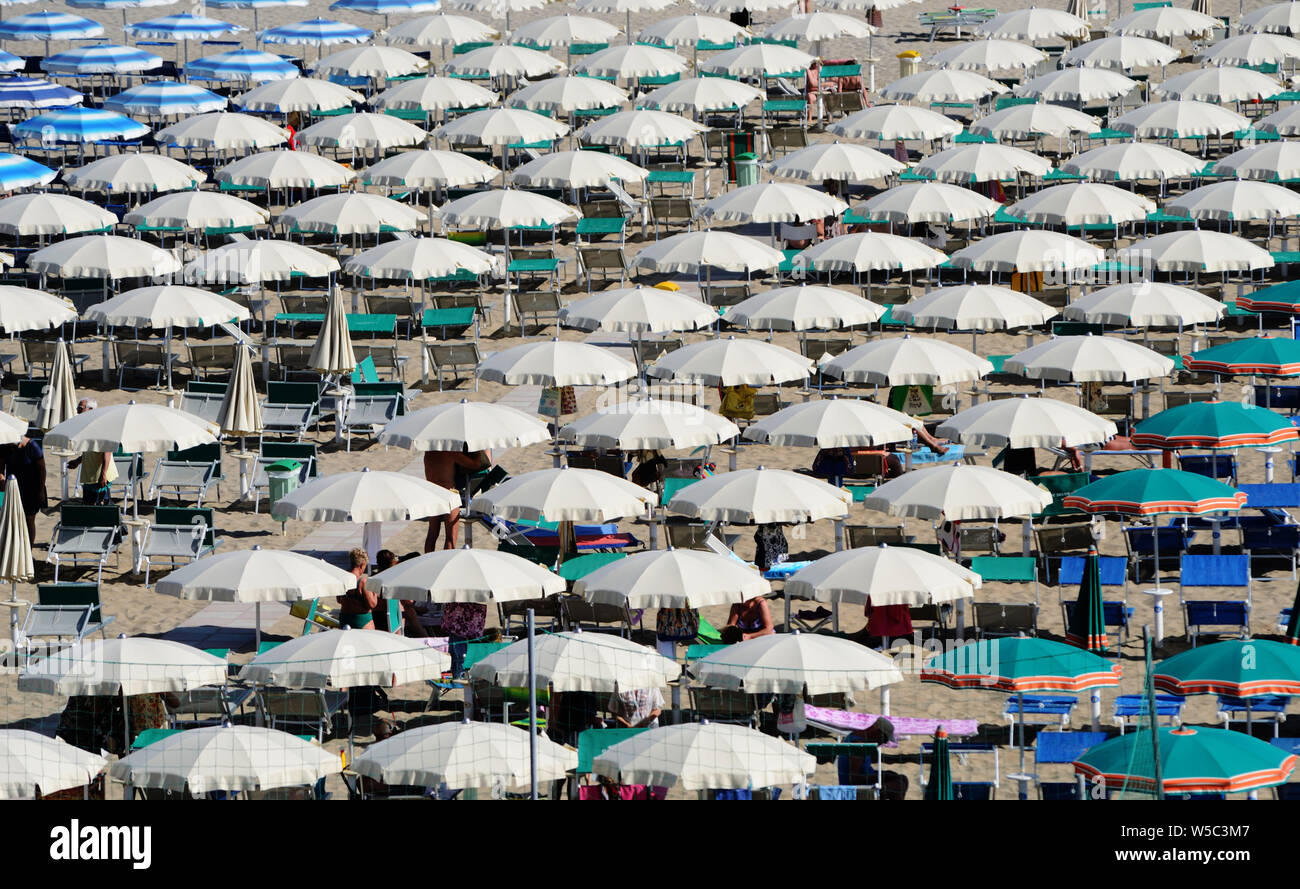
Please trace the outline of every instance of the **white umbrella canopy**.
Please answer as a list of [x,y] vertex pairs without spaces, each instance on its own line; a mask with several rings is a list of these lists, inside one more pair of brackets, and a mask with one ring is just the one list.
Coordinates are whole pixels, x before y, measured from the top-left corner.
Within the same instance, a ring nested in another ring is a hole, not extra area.
[[425,149],[403,151],[366,168],[365,181],[371,185],[424,189],[459,187],[490,182],[501,173],[497,168],[480,160],[455,151]]
[[773,161],[766,167],[773,175],[809,181],[823,181],[829,179],[860,182],[886,178],[904,170],[906,166],[883,152],[869,147],[850,143],[831,142],[814,144],[794,151]]
[[226,661],[190,645],[163,639],[124,638],[91,640],[31,662],[18,676],[19,690],[45,694],[68,695],[133,695],[158,692],[181,692],[207,685],[222,685],[227,679]]
[[490,146],[502,146],[523,142],[549,141],[560,138],[569,132],[568,125],[534,112],[517,108],[490,108],[460,116],[433,131],[433,136],[454,144],[468,144]]
[[271,148],[288,142],[288,131],[264,119],[247,114],[227,112],[214,112],[185,118],[157,132],[155,138],[159,144],[185,148],[221,151]]
[[480,275],[492,270],[495,261],[490,255],[469,245],[443,238],[420,237],[391,241],[358,253],[347,261],[344,270],[350,274],[374,278],[396,280],[423,280],[451,275],[464,270]]
[[1075,226],[1093,224],[1109,224],[1118,225],[1145,220],[1150,213],[1156,210],[1156,203],[1134,192],[1101,183],[1082,182],[1053,186],[1034,193],[1007,208],[1007,214],[1030,223],[1063,226]]
[[703,329],[712,326],[718,319],[717,310],[693,296],[641,286],[604,291],[571,303],[559,312],[562,325],[588,331],[623,331],[636,334],[677,332]]
[[558,442],[580,446],[624,450],[660,450],[712,446],[731,439],[740,434],[740,430],[733,422],[707,410],[685,402],[647,399],[631,401],[621,401],[561,427],[557,437]]
[[1164,42],[1143,37],[1128,35],[1117,35],[1083,43],[1063,53],[1060,60],[1063,65],[1112,69],[1122,71],[1146,67],[1162,67],[1179,59],[1179,52]]
[[596,120],[577,131],[576,135],[581,142],[594,145],[610,145],[627,149],[680,142],[705,132],[708,128],[675,114],[649,109],[637,109],[619,112]]
[[869,599],[873,606],[904,605],[914,606],[972,598],[983,582],[980,575],[946,558],[909,547],[881,546],[850,549],[828,554],[797,572],[786,581],[786,591],[792,596],[826,603],[865,604]]
[[294,231],[330,233],[340,235],[378,233],[386,229],[408,231],[418,228],[425,215],[415,208],[380,195],[348,192],[321,196],[288,207],[276,220],[277,225],[285,226]]
[[1290,59],[1300,58],[1300,40],[1279,34],[1257,33],[1247,33],[1229,37],[1216,43],[1200,54],[1199,59],[1204,64],[1215,66],[1235,66],[1248,67],[1283,63]]
[[256,154],[235,161],[216,171],[215,178],[220,182],[236,186],[253,186],[270,189],[343,187],[357,177],[356,172],[332,160],[304,151],[275,150]]
[[[0,510],[0,581],[15,584],[30,581],[35,575],[32,553],[32,542],[30,538],[17,479],[11,475],[4,484],[4,502]],[[14,428],[19,425],[26,427],[25,422],[6,414],[0,414],[0,437],[8,443],[20,441],[26,432],[26,428]]]
[[892,82],[881,90],[881,96],[890,101],[915,101],[923,103],[950,102],[978,102],[990,96],[1007,92],[1007,88],[999,83],[972,71],[949,69],[937,69],[906,76]]
[[682,515],[703,520],[739,524],[800,523],[847,516],[852,500],[851,494],[815,478],[786,470],[760,468],[732,471],[700,480],[681,489],[667,505],[669,515]]
[[857,295],[830,287],[802,284],[769,290],[755,295],[728,309],[723,317],[727,323],[752,329],[784,330],[838,329],[872,323],[883,316],[886,309]]
[[45,330],[75,320],[78,316],[76,308],[68,301],[44,291],[10,285],[0,285],[0,329],[10,334],[38,330]]
[[513,386],[536,385],[555,387],[597,385],[612,385],[638,376],[636,366],[611,351],[588,343],[554,340],[522,344],[492,353],[484,357],[476,372],[481,379]]
[[694,662],[691,670],[697,681],[708,687],[730,689],[747,693],[804,694],[810,695],[867,690],[904,681],[904,674],[891,657],[850,640],[817,634],[783,633],[758,637],[732,645]]
[[393,148],[422,145],[429,135],[418,126],[385,113],[351,113],[325,119],[299,132],[296,139],[299,143],[309,146],[340,149],[372,149],[385,150]]
[[949,223],[986,219],[995,215],[1001,205],[970,189],[940,182],[922,182],[898,185],[873,196],[858,208],[859,213],[871,219],[884,219],[897,224],[912,224],[926,222]]
[[[539,686],[547,686],[554,692],[615,692],[664,687],[681,674],[681,667],[653,649],[620,637],[604,634],[573,632],[563,632],[538,636],[533,647],[534,672]],[[476,663],[470,670],[470,677],[504,687],[526,687],[530,681],[528,640],[521,640],[491,654]]]
[[1244,29],[1268,33],[1279,33],[1293,35],[1300,32],[1300,2],[1286,2],[1269,5],[1245,14],[1239,20],[1239,25]]
[[28,427],[27,421],[22,418],[0,411],[0,443],[6,444],[19,442],[26,434]]
[[1200,187],[1169,201],[1165,208],[1168,213],[1200,220],[1246,221],[1283,219],[1300,215],[1300,196],[1291,190],[1276,184],[1256,181],[1225,181]]
[[667,112],[677,112],[688,111],[696,114],[710,111],[739,110],[762,96],[762,92],[747,84],[727,78],[711,77],[684,78],[657,88],[637,98],[636,103],[638,107],[648,107]]
[[293,601],[300,599],[342,596],[355,586],[355,576],[320,559],[289,550],[271,550],[255,546],[251,549],[215,554],[177,568],[156,583],[155,590],[161,594],[189,600],[240,602]]
[[514,78],[529,77],[540,77],[565,70],[565,64],[547,53],[511,45],[496,44],[467,52],[444,65],[444,71],[449,74],[487,76],[491,78],[509,77]]
[[113,235],[87,235],[63,240],[34,252],[28,258],[28,270],[67,278],[82,277],[118,279],[132,277],[148,277],[171,274],[180,270],[181,265],[171,252],[138,239]]
[[373,101],[374,106],[380,109],[436,111],[494,105],[498,99],[498,94],[477,84],[461,78],[431,76],[400,82],[376,95]]
[[324,319],[308,359],[308,367],[324,375],[339,375],[352,372],[357,364],[349,330],[341,292],[338,288],[332,288],[328,297]]
[[323,79],[301,77],[290,79],[266,82],[243,93],[233,100],[235,105],[243,111],[281,113],[298,112],[331,111],[349,107],[366,100],[363,95],[345,86]]
[[373,470],[367,468],[360,471],[341,473],[315,478],[291,492],[275,504],[272,513],[276,519],[295,519],[311,522],[347,522],[358,523],[410,521],[449,513],[460,506],[460,495],[445,488],[404,473]]
[[382,444],[422,451],[478,451],[496,448],[513,448],[546,441],[550,438],[548,428],[533,416],[506,405],[463,400],[459,402],[432,406],[395,418],[379,433],[378,439]]
[[894,307],[894,318],[917,327],[952,330],[1002,330],[1044,324],[1059,314],[1056,309],[1023,293],[992,285],[975,284],[950,286],[933,290],[903,305]]
[[389,44],[417,46],[450,45],[495,40],[500,33],[490,26],[470,17],[439,13],[434,15],[407,20],[388,29],[384,35]]
[[940,424],[938,434],[969,445],[988,447],[1034,448],[1075,447],[1086,444],[1103,442],[1117,434],[1116,424],[1079,407],[1050,397],[1024,397],[991,400],[964,410]]
[[701,270],[716,268],[726,271],[747,273],[776,269],[784,260],[783,253],[754,238],[725,231],[706,230],[685,232],[661,239],[639,251],[634,262],[634,268],[665,274],[698,274]]
[[1300,114],[1295,110],[1297,106],[1291,105],[1274,112],[1256,121],[1255,127],[1262,132],[1275,134],[1288,137],[1300,134]]
[[816,769],[816,759],[792,745],[744,726],[716,723],[691,723],[651,729],[608,748],[594,759],[594,771],[617,782],[665,786],[680,783],[687,790],[744,788],[803,783]]
[[1029,151],[1011,146],[992,143],[972,143],[939,151],[923,159],[915,168],[917,173],[930,176],[942,182],[965,184],[978,181],[1016,179],[1023,173],[1032,176],[1042,176],[1051,170],[1051,163]]
[[310,69],[317,75],[340,75],[353,78],[388,79],[422,72],[428,68],[428,61],[404,50],[386,46],[364,45],[338,51],[317,61]]
[[516,42],[547,48],[568,46],[577,43],[605,43],[621,33],[617,28],[599,19],[565,13],[528,22],[515,29],[509,37]]
[[1214,174],[1231,175],[1244,180],[1286,180],[1300,177],[1300,142],[1280,141],[1251,146],[1234,152],[1216,163],[1213,168]]
[[697,213],[701,218],[728,221],[761,223],[800,222],[839,216],[848,208],[848,204],[825,192],[804,185],[785,183],[767,182],[735,188],[707,201],[699,207]]
[[1201,160],[1165,145],[1140,142],[1128,142],[1107,145],[1081,153],[1062,163],[1060,168],[1065,172],[1076,173],[1095,181],[1121,181],[1160,180],[1188,177],[1200,171],[1204,165]]
[[64,177],[69,188],[104,192],[112,194],[127,192],[153,192],[175,191],[196,187],[206,179],[206,175],[193,167],[164,155],[137,153],[114,154],[95,160],[81,167],[65,170]]
[[1129,133],[1140,139],[1155,138],[1188,138],[1210,135],[1221,136],[1249,128],[1250,120],[1218,105],[1188,100],[1171,100],[1146,105],[1115,118],[1110,125],[1114,129]]
[[510,13],[532,10],[542,8],[548,0],[450,0],[446,5],[450,8],[486,13],[495,18],[504,18],[506,23],[506,31],[510,32]]
[[1015,88],[1016,95],[1036,98],[1048,102],[1060,101],[1085,102],[1116,99],[1129,93],[1140,86],[1137,82],[1116,71],[1100,68],[1075,67],[1058,70],[1031,79]]
[[57,234],[62,235],[101,231],[116,225],[117,219],[115,215],[93,203],[67,195],[48,193],[30,193],[17,195],[0,200],[0,233],[18,236],[25,236]]
[[1133,283],[1118,284],[1085,294],[1066,306],[1061,315],[1068,320],[1139,327],[1181,327],[1199,323],[1216,323],[1226,310],[1224,304],[1189,287],[1146,281]]
[[260,399],[256,390],[249,348],[239,347],[236,351],[236,358],[227,389],[218,411],[217,424],[222,434],[236,436],[260,435],[263,430],[263,420]]
[[867,37],[874,33],[875,29],[863,20],[845,15],[817,10],[812,12],[785,18],[768,27],[764,33],[766,38],[785,40],[801,40],[811,43],[818,43],[839,38],[860,38]]
[[556,226],[563,222],[579,218],[579,212],[567,205],[541,194],[513,189],[494,189],[467,195],[449,202],[433,215],[444,224],[484,229],[547,225]]
[[1135,342],[1115,337],[1093,336],[1057,336],[1022,351],[1008,358],[1004,364],[1006,372],[1020,374],[1031,379],[1067,382],[1119,382],[1128,383],[1167,376],[1174,370],[1172,360]]
[[811,360],[787,349],[759,340],[728,337],[708,340],[679,348],[663,356],[646,370],[646,376],[685,383],[696,383],[707,386],[766,385],[805,380],[815,367]]
[[677,0],[576,0],[575,8],[583,12],[610,14],[624,14],[626,23],[625,32],[630,43],[632,34],[631,19],[632,12],[657,12],[673,5]]
[[446,603],[486,603],[535,599],[565,592],[567,584],[563,578],[532,562],[506,552],[466,548],[436,551],[400,563],[373,576],[367,588],[387,598]]
[[986,36],[1003,39],[1032,41],[1049,38],[1086,36],[1091,26],[1086,20],[1060,10],[1032,6],[1026,9],[1019,9],[999,15],[978,27],[976,31]]
[[751,12],[764,12],[782,8],[788,5],[780,0],[693,0],[694,5],[712,13],[730,13],[745,10]]
[[537,768],[534,774],[530,751],[530,736],[527,730],[505,724],[464,721],[421,726],[407,730],[369,746],[349,766],[359,774],[395,786],[447,787],[452,789],[526,785],[534,777],[540,782],[564,779],[569,771],[577,767],[577,753],[540,735],[536,740]]
[[637,44],[615,45],[588,56],[584,61],[573,66],[573,72],[591,76],[621,79],[667,76],[683,73],[689,66],[689,61],[676,53],[662,48]]
[[981,71],[987,73],[1017,69],[1028,70],[1047,58],[1047,54],[1037,48],[1015,41],[990,38],[965,43],[940,51],[928,59],[928,63],[936,67],[958,70]]
[[913,516],[921,519],[955,521],[997,519],[1038,513],[1052,502],[1052,495],[1044,489],[1008,472],[989,467],[956,465],[930,467],[908,472],[877,487],[863,502],[864,507],[897,516]]
[[178,228],[188,232],[211,228],[252,227],[266,223],[270,216],[268,211],[240,198],[213,192],[183,191],[164,195],[126,214],[123,219],[126,224],[138,227]]
[[1220,27],[1220,22],[1211,16],[1186,8],[1175,7],[1171,5],[1134,11],[1118,17],[1107,26],[1107,30],[1112,33],[1162,39],[1207,34]]
[[711,552],[682,549],[670,549],[638,553],[596,570],[575,583],[574,592],[588,601],[633,609],[672,608],[693,608],[734,604],[771,592],[771,585],[754,568],[740,561]]
[[954,266],[980,272],[1041,272],[1089,268],[1105,260],[1105,252],[1077,238],[1056,232],[1019,230],[993,235],[982,239],[954,253],[950,259]]
[[1091,134],[1099,131],[1100,127],[1095,118],[1080,111],[1058,105],[1037,103],[1026,105],[1016,105],[992,113],[974,121],[969,128],[972,133],[992,136],[998,139],[1021,139],[1054,136],[1059,138],[1075,134]]
[[312,785],[321,779],[342,769],[340,758],[331,751],[282,731],[246,725],[229,725],[194,729],[172,735],[114,762],[109,769],[109,776],[133,786],[181,791],[187,789],[195,796],[214,791],[248,791]]
[[47,431],[77,416],[75,408],[77,403],[68,350],[64,341],[59,338],[50,373],[49,384],[42,396],[34,425],[39,429]]
[[576,188],[606,186],[611,179],[623,182],[642,182],[648,175],[648,170],[614,155],[596,151],[578,150],[547,153],[514,169],[510,177],[511,184],[528,187],[559,187]]
[[336,258],[299,244],[285,240],[260,239],[223,245],[186,264],[183,279],[192,283],[237,284],[243,285],[274,281],[288,281],[296,277],[327,277],[340,269]]
[[849,382],[893,386],[902,385],[941,385],[975,380],[993,371],[991,362],[964,349],[941,340],[906,336],[881,339],[858,346],[836,356],[822,365],[823,374]]
[[1275,263],[1269,252],[1242,238],[1226,233],[1193,229],[1167,233],[1140,240],[1118,251],[1117,258],[1123,261],[1152,265],[1160,271],[1217,272],[1271,268]]
[[224,322],[249,320],[250,314],[247,308],[215,293],[191,287],[175,285],[163,285],[133,289],[88,307],[83,314],[84,319],[110,326],[145,327],[162,328],[173,326],[184,327],[210,326]]
[[510,519],[541,520],[559,522],[606,522],[642,514],[658,500],[653,492],[625,480],[597,470],[564,467],[534,471],[515,476],[472,499],[471,511]]
[[775,446],[831,448],[871,447],[910,440],[914,432],[921,424],[907,414],[863,400],[831,398],[793,404],[748,426],[743,434],[746,439]]
[[1283,88],[1276,80],[1254,70],[1231,66],[1201,68],[1179,74],[1168,78],[1151,88],[1152,93],[1167,99],[1177,99],[1210,102],[1236,102],[1266,99],[1281,92]]
[[723,73],[738,77],[759,77],[807,70],[814,57],[800,50],[778,44],[750,44],[719,52],[698,65],[700,71],[714,73]]
[[946,262],[948,257],[941,252],[909,238],[876,232],[858,232],[834,237],[813,246],[796,255],[794,262],[797,269],[800,265],[820,271],[845,271],[866,272],[880,270],[911,271],[932,268]]
[[44,444],[49,447],[59,447],[80,453],[89,451],[112,452],[120,448],[126,452],[150,453],[185,448],[216,441],[218,431],[215,425],[186,412],[156,404],[141,404],[131,401],[125,404],[109,405],[74,416],[55,426],[46,433]]
[[450,657],[445,653],[425,645],[424,641],[373,629],[338,629],[305,635],[292,639],[256,656],[240,670],[239,678],[243,681],[284,688],[345,688],[353,686],[394,687],[408,683],[438,678],[443,671],[450,668]]
[[727,19],[696,14],[661,19],[642,30],[637,36],[640,42],[669,47],[692,47],[702,42],[721,44],[749,36],[749,31]]
[[13,729],[0,730],[0,799],[32,799],[38,795],[47,796],[59,791],[90,784],[108,764],[104,757],[84,751],[58,738],[50,738],[32,731]]
[[961,124],[946,116],[925,108],[901,105],[878,105],[853,114],[827,126],[826,132],[848,138],[884,141],[909,140],[935,140],[958,134],[964,129]]
[[626,92],[615,85],[595,78],[571,76],[549,78],[529,85],[511,93],[507,99],[507,106],[535,111],[550,111],[568,114],[576,111],[603,108],[617,108],[629,99]]

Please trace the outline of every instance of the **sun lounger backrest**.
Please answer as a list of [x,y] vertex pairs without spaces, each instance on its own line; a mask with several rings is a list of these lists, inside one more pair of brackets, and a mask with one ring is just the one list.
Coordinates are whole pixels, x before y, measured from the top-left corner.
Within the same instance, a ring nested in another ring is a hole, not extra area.
[[261,456],[276,459],[293,459],[305,463],[308,467],[308,477],[313,478],[317,476],[317,447],[315,443],[299,443],[264,441],[261,446]]
[[298,382],[268,381],[267,386],[267,401],[276,404],[315,404],[319,401],[320,391],[319,386],[313,382]]
[[206,527],[204,538],[204,545],[213,545],[215,532],[214,525],[214,513],[211,508],[201,507],[158,507],[155,511],[153,525],[158,526],[186,526],[193,525],[196,519],[202,521]]
[[60,524],[66,527],[96,528],[115,527],[121,525],[121,512],[118,506],[107,506],[76,504],[65,504],[60,507]]
[[67,607],[91,607],[89,624],[96,625],[102,622],[100,590],[98,583],[57,583],[53,584],[38,584],[37,589],[38,601],[40,605]]

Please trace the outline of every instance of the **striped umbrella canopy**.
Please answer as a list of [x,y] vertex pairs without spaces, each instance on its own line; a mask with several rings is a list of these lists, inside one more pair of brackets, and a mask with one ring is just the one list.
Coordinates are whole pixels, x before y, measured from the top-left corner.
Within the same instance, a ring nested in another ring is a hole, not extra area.
[[148,116],[166,116],[203,113],[224,110],[227,103],[226,98],[210,91],[190,84],[167,80],[162,80],[138,85],[105,99],[103,103],[105,108],[127,114],[136,114]]
[[132,8],[160,7],[173,5],[180,0],[66,0],[68,7],[83,9],[116,10],[121,10],[123,27],[127,26],[126,10]]
[[249,9],[253,11],[254,32],[258,31],[258,12],[262,9],[269,9],[293,7],[304,7],[308,5],[308,0],[206,0],[206,5],[213,8],[228,9]]
[[244,31],[244,27],[204,16],[183,13],[129,24],[122,29],[131,36],[173,40],[201,40]]
[[1105,624],[1100,579],[1100,564],[1096,546],[1090,548],[1085,564],[1075,608],[1071,616],[1065,637],[1067,642],[1084,650],[1098,654],[1105,653],[1108,647],[1108,638]]
[[1155,665],[1153,679],[1156,689],[1177,695],[1212,694],[1246,698],[1262,695],[1300,695],[1300,646],[1261,639],[1226,640],[1193,648]]
[[91,143],[112,139],[137,139],[149,133],[149,127],[119,113],[107,110],[72,107],[48,112],[31,118],[15,126],[12,131],[16,139],[36,140],[45,143]]
[[1296,314],[1300,312],[1300,283],[1288,281],[1283,283],[1264,288],[1239,296],[1237,303],[1240,308],[1256,312],[1276,312]]
[[0,153],[0,191],[10,191],[35,185],[43,185],[52,181],[57,175],[56,171],[50,169],[23,156],[7,153]]
[[80,104],[84,97],[79,92],[49,81],[18,76],[0,77],[0,108],[38,109],[68,107]]
[[1192,403],[1165,410],[1141,422],[1132,436],[1134,447],[1171,449],[1190,448],[1230,448],[1267,446],[1300,438],[1300,431],[1286,418],[1264,407],[1230,402],[1211,401]]
[[1283,637],[1290,645],[1300,645],[1300,585],[1298,585],[1296,596],[1290,611],[1290,615],[1286,629]]
[[311,20],[270,28],[260,33],[259,40],[264,43],[310,45],[320,47],[330,45],[368,42],[374,33],[367,29],[341,22],[320,18],[316,18]]
[[39,40],[45,42],[45,55],[49,56],[49,41],[54,40],[66,40],[103,36],[104,26],[87,18],[62,12],[42,11],[22,15],[0,22],[0,40]]
[[1238,510],[1246,504],[1247,495],[1224,483],[1195,473],[1172,469],[1136,469],[1118,473],[1081,487],[1064,498],[1063,507],[1077,509],[1091,514],[1112,513],[1128,516],[1148,516],[1164,514],[1195,515],[1224,510]]
[[931,773],[924,792],[924,800],[953,800],[954,796],[947,730],[941,726],[936,730],[933,747]]
[[300,74],[298,67],[273,54],[249,49],[241,49],[202,58],[186,65],[184,69],[185,76],[190,79],[224,82],[258,83],[298,78]]
[[1251,337],[1191,353],[1184,361],[1185,369],[1192,372],[1208,372],[1226,375],[1294,376],[1300,373],[1300,341],[1289,338],[1273,337]]
[[[336,0],[328,6],[331,11],[338,10],[345,10],[367,14],[384,16],[385,29],[389,26],[389,15],[439,11],[442,5],[441,0]],[[542,6],[546,0],[534,0],[534,7]],[[507,10],[507,29],[509,28]]]
[[0,51],[0,71],[16,71],[25,67],[25,62],[22,58],[11,53]]
[[161,57],[133,46],[109,44],[100,44],[83,47],[78,47],[54,54],[41,61],[41,67],[46,73],[60,75],[109,74],[123,74],[154,70],[160,67],[163,61]]
[[[1299,756],[1242,733],[1212,728],[1162,728],[1157,728],[1162,792],[1183,793],[1245,792],[1284,783],[1300,762]],[[1133,774],[1134,762],[1150,762],[1151,735],[1145,731],[1118,736],[1091,748],[1074,762],[1075,772],[1109,787],[1153,793],[1157,791],[1153,774]]]

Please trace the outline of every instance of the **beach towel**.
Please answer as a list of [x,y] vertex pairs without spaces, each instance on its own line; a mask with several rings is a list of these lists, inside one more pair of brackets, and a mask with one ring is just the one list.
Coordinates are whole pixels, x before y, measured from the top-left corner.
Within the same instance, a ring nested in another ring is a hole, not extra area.
[[853,786],[837,785],[823,785],[817,787],[819,800],[857,800],[857,788]]
[[[978,719],[936,719],[892,716],[888,719],[894,725],[896,737],[915,735],[932,736],[938,728],[943,727],[951,737],[969,737],[978,733]],[[819,723],[843,731],[861,731],[867,729],[879,718],[881,714],[861,713],[829,708],[806,706],[805,717],[810,722]],[[896,740],[885,745],[889,747],[899,746]]]

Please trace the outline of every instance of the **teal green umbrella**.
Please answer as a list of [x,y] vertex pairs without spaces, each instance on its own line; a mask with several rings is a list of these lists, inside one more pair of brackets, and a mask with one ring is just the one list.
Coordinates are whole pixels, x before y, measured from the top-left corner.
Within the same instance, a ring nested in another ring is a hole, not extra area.
[[1078,489],[1064,498],[1063,506],[1091,513],[1115,513],[1128,516],[1144,516],[1164,514],[1196,515],[1218,511],[1240,509],[1246,503],[1246,494],[1217,480],[1195,473],[1171,469],[1135,469],[1108,476]]
[[924,800],[954,800],[954,795],[947,732],[941,727],[936,730],[933,748],[933,758],[929,780],[925,787]]
[[[1159,728],[1159,755],[1164,793],[1202,793],[1245,792],[1284,783],[1300,761],[1300,757],[1242,733],[1221,729],[1184,727],[1175,729]],[[1115,737],[1086,751],[1074,764],[1075,772],[1112,788],[1154,793],[1156,789],[1154,776],[1133,774],[1132,763],[1147,761],[1151,740],[1145,731]]]
[[1284,636],[1287,642],[1294,646],[1300,645],[1300,585],[1298,585],[1296,596],[1290,611],[1290,616]]
[[1192,372],[1208,372],[1227,375],[1248,375],[1291,376],[1300,374],[1300,340],[1278,337],[1250,337],[1192,353],[1184,361],[1185,369]]
[[1100,580],[1100,567],[1098,551],[1092,546],[1086,559],[1076,604],[1065,637],[1067,642],[1087,651],[1100,654],[1108,649],[1108,639],[1105,622]]
[[1264,407],[1247,406],[1234,402],[1211,401],[1190,403],[1163,411],[1141,422],[1132,436],[1133,446],[1140,448],[1205,448],[1210,449],[1266,446],[1300,438],[1300,431],[1286,418]]
[[1174,694],[1214,694],[1245,698],[1261,695],[1300,695],[1300,649],[1295,645],[1259,639],[1226,640],[1194,648],[1167,659],[1156,665],[1153,680],[1158,689]]

